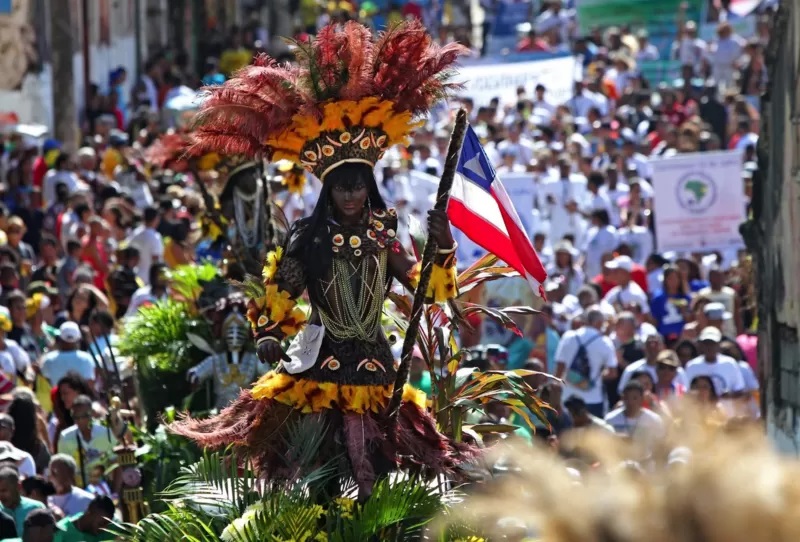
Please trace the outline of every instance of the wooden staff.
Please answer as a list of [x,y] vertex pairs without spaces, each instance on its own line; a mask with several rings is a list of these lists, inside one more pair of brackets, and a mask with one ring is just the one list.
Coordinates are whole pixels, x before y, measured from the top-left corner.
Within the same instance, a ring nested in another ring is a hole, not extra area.
[[[420,277],[415,291],[409,324],[403,346],[400,365],[398,369],[392,397],[387,408],[390,427],[394,425],[399,410],[404,388],[408,378],[413,350],[419,331],[420,322],[423,312],[426,294],[432,271],[434,259],[438,248],[436,241],[429,232],[422,257]],[[461,147],[465,136],[467,125],[467,117],[465,109],[460,109],[457,114],[454,127],[451,136],[444,170],[438,187],[437,198],[434,209],[445,210],[447,206],[449,195],[459,160]]]

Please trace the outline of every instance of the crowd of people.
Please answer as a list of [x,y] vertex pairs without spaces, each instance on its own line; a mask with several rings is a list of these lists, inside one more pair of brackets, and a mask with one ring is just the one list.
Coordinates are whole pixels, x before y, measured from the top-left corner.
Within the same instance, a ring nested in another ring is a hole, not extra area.
[[[452,109],[464,106],[501,178],[504,172],[529,173],[536,192],[534,208],[523,209],[530,236],[549,275],[545,288],[548,301],[520,338],[483,324],[483,336],[462,337],[463,346],[475,347],[488,368],[542,370],[564,381],[532,378],[533,387],[555,408],[550,429],[537,432],[555,439],[565,430],[589,426],[635,438],[654,439],[687,414],[717,424],[733,418],[759,417],[759,386],[755,336],[756,310],[749,256],[742,251],[680,254],[658,252],[654,242],[652,161],[680,153],[741,149],[742,179],[730,179],[730,189],[751,193],[759,128],[758,97],[767,84],[763,53],[769,21],[759,21],[758,34],[747,42],[722,21],[713,42],[699,40],[695,22],[682,20],[671,54],[682,62],[681,77],[670,84],[653,85],[636,70],[636,62],[659,54],[635,28],[609,29],[578,37],[573,14],[553,0],[538,17],[519,50],[572,49],[583,64],[583,79],[576,82],[573,96],[563,103],[550,102],[546,80],[531,88],[519,88],[517,102],[478,104],[468,95],[438,111],[407,147],[389,149],[375,171],[387,200],[396,204],[401,220],[424,216],[429,200],[418,201],[408,183],[411,170],[439,176],[443,169]],[[117,481],[104,475],[119,439],[102,421],[108,415],[107,384],[98,376],[116,363],[128,383],[136,375],[123,359],[114,359],[112,347],[126,317],[169,294],[169,269],[208,257],[201,223],[207,208],[192,176],[152,175],[141,154],[175,123],[163,107],[180,89],[220,83],[266,45],[264,34],[233,28],[227,42],[207,60],[204,73],[194,73],[180,55],[158,55],[148,60],[129,97],[122,90],[127,73],[115,69],[105,90],[97,86],[82,116],[83,146],[73,153],[54,140],[36,141],[12,132],[0,135],[0,408],[0,539],[48,528],[60,540],[98,540],[113,511]],[[362,16],[377,24],[375,14],[353,5],[320,13],[315,3],[300,2],[304,38],[326,23]],[[294,218],[310,214],[318,184],[308,182],[305,195],[278,196]],[[501,405],[490,405],[482,417],[516,424],[523,438],[532,439],[534,432]],[[435,4],[400,3],[387,17],[426,16]],[[430,384],[418,355],[411,382],[429,392]],[[447,39],[469,40],[469,33],[446,34],[430,16],[430,31]],[[477,257],[465,241],[458,248],[459,265],[466,266]],[[672,401],[683,396],[695,398],[693,411],[677,411]]]

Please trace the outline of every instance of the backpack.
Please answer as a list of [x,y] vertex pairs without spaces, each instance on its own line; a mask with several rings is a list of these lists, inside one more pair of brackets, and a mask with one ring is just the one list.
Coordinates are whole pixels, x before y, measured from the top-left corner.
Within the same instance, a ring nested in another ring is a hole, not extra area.
[[599,333],[583,344],[578,340],[578,348],[576,353],[571,362],[565,378],[567,383],[581,390],[587,390],[593,387],[595,379],[591,377],[591,365],[588,356],[587,347],[594,341],[603,336]]

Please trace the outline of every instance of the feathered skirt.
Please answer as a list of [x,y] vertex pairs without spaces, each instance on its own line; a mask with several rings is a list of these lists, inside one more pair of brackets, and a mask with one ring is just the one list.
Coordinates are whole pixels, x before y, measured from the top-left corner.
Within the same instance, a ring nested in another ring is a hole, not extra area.
[[[392,363],[374,349],[384,350],[379,344],[348,344],[346,354],[326,339],[320,353],[320,361],[308,371],[292,375],[280,369],[267,373],[216,416],[208,419],[186,418],[170,426],[173,432],[186,436],[204,447],[216,449],[232,445],[252,462],[259,474],[269,479],[290,479],[302,474],[302,465],[292,464],[291,458],[296,457],[292,435],[296,435],[298,427],[312,421],[317,427],[316,435],[324,435],[313,468],[337,457],[347,457],[353,476],[362,488],[370,485],[378,477],[399,467],[416,469],[433,474],[441,473],[452,474],[460,464],[475,458],[477,447],[453,441],[438,431],[435,420],[427,411],[425,394],[409,386],[405,387],[396,425],[388,436],[389,424],[385,410],[391,398],[396,371]],[[338,359],[348,359],[349,363],[340,363]],[[354,352],[352,348],[370,352]]]

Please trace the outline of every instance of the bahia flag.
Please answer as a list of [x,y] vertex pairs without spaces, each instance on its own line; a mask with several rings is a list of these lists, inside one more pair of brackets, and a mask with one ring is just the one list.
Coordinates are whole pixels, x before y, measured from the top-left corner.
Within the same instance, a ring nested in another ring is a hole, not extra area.
[[478,137],[472,128],[468,126],[450,195],[447,213],[453,225],[459,229],[472,241],[505,262],[527,280],[535,292],[544,297],[543,285],[547,275],[511,201],[481,145]]

